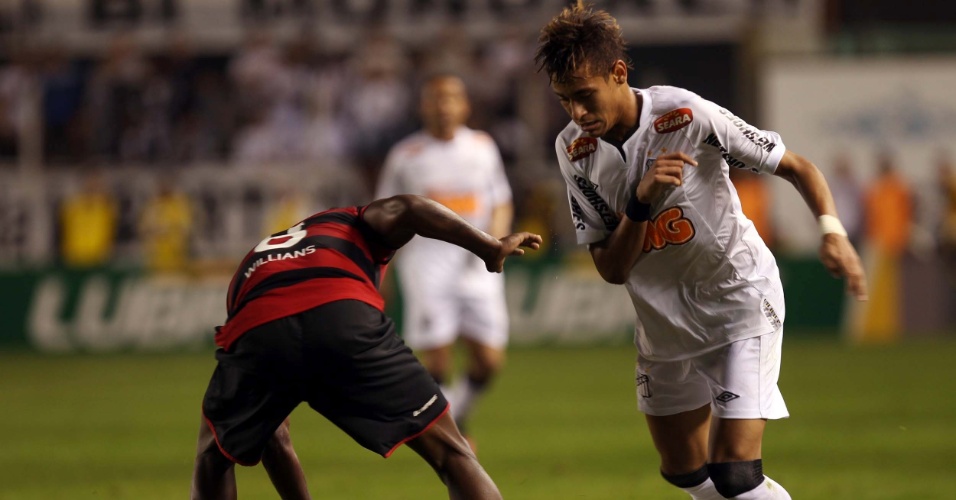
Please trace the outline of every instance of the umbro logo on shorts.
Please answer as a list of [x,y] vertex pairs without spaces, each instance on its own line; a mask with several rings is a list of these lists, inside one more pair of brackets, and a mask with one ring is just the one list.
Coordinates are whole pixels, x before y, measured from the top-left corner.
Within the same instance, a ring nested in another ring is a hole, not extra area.
[[412,416],[415,417],[419,416],[421,414],[434,404],[437,400],[437,394],[431,397],[422,407],[417,410],[413,412]]
[[724,391],[714,399],[723,403],[726,403],[740,397],[739,395],[732,393],[728,391]]

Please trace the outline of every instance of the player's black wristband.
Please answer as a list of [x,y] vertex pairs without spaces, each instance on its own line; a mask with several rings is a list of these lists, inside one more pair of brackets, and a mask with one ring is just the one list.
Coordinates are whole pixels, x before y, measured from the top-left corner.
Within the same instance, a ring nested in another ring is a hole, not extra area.
[[646,221],[650,220],[650,215],[651,205],[643,203],[639,201],[636,195],[632,195],[625,209],[625,215],[633,221],[638,222]]

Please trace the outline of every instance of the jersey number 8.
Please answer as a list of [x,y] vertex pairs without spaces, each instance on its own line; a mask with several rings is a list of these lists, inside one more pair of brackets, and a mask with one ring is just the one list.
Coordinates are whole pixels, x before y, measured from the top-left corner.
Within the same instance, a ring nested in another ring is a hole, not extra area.
[[288,229],[282,234],[270,236],[264,239],[255,247],[254,252],[257,253],[279,249],[289,248],[297,244],[307,235],[307,231],[303,229],[303,224],[301,223]]

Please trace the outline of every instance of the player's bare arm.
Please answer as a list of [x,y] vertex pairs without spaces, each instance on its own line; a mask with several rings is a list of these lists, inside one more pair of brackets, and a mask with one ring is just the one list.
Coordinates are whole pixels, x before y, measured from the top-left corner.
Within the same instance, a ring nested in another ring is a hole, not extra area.
[[372,202],[366,209],[363,216],[366,223],[384,238],[385,243],[395,249],[404,245],[416,235],[445,241],[466,249],[478,256],[484,261],[489,272],[501,272],[506,257],[524,254],[524,248],[538,249],[542,241],[541,236],[526,232],[514,233],[498,239],[476,228],[448,208],[430,199],[415,195],[400,195]]
[[[614,284],[621,284],[625,283],[631,270],[641,255],[646,231],[647,221],[635,221],[625,215],[618,226],[609,237],[599,242],[589,245],[589,249],[599,273],[605,281]],[[697,162],[685,153],[678,152],[665,154],[658,157],[641,180],[635,191],[635,196],[640,203],[649,205],[660,198],[666,190],[682,185],[684,165],[696,166]]]
[[[824,176],[811,161],[791,151],[786,151],[774,174],[791,182],[800,193],[815,217],[819,218],[823,216],[837,217],[835,204]],[[867,300],[867,288],[865,274],[859,257],[843,230],[834,232],[825,228],[819,252],[822,263],[833,276],[846,278],[847,293],[859,300]],[[838,219],[830,219],[838,223]]]

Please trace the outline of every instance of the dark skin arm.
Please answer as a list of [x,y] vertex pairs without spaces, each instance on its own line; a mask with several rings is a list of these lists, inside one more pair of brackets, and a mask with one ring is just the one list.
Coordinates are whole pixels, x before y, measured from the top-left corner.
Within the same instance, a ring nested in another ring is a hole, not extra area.
[[[834,201],[824,176],[814,164],[807,159],[788,150],[781,160],[774,174],[789,181],[798,191],[816,218],[822,215],[837,215]],[[846,236],[830,233],[822,237],[819,255],[823,264],[833,276],[846,278],[847,292],[858,300],[867,300],[867,288],[865,275],[858,255]]]
[[[605,281],[614,284],[625,284],[631,270],[641,255],[648,221],[637,222],[623,215],[619,225],[605,240],[589,245],[591,256],[599,273]],[[641,203],[650,204],[657,200],[667,189],[681,185],[683,168],[685,164],[696,166],[697,162],[684,153],[669,153],[660,156],[642,178],[635,191],[636,196]]]
[[432,200],[417,195],[400,195],[375,201],[368,205],[363,215],[365,222],[380,235],[388,246],[397,249],[404,245],[416,235],[445,241],[466,249],[483,260],[489,272],[501,272],[506,258],[510,256],[523,255],[524,251],[521,247],[538,249],[542,241],[541,236],[525,232],[514,233],[498,239],[476,228],[446,207]]

